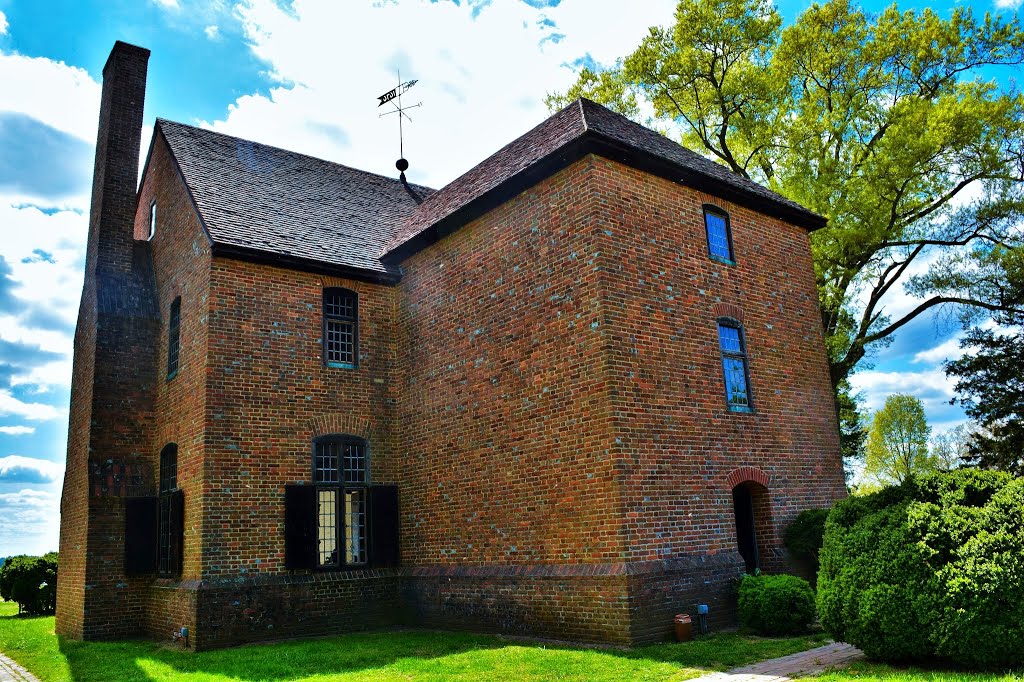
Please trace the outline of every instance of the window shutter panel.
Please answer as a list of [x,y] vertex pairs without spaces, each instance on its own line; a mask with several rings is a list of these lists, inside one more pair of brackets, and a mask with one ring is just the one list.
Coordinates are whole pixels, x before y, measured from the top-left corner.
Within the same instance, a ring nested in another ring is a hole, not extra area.
[[314,568],[316,564],[317,537],[316,518],[316,490],[314,486],[304,485],[285,485],[285,567],[289,569],[305,569]]
[[158,498],[154,496],[125,498],[125,573],[129,575],[151,573],[157,570],[159,514]]
[[376,485],[370,487],[368,509],[370,538],[369,547],[369,562],[372,567],[394,567],[400,564],[399,542],[400,522],[398,500],[398,487],[393,485]]
[[184,490],[178,489],[170,493],[169,531],[170,535],[170,563],[172,572],[176,575],[181,575],[183,567],[184,521]]

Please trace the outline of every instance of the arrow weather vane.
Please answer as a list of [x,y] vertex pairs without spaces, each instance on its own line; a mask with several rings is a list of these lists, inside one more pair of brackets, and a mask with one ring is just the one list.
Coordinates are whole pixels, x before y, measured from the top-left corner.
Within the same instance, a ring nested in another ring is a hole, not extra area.
[[422,102],[402,107],[402,95],[417,83],[417,80],[401,81],[400,70],[398,76],[399,85],[377,97],[379,101],[378,108],[390,102],[394,109],[379,115],[379,117],[397,113],[399,122],[400,152],[400,157],[395,166],[400,172],[401,179],[405,180],[404,172],[410,165],[404,157],[403,138],[403,128],[402,121],[403,117],[412,120],[405,111],[412,108],[420,107]]

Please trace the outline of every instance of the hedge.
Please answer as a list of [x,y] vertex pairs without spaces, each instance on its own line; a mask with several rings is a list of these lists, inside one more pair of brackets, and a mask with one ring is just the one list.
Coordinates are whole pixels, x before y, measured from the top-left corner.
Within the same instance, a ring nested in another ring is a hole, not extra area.
[[1001,668],[1024,665],[1024,481],[999,472],[962,470],[923,477],[861,497],[852,497],[837,504],[828,517],[820,560],[817,604],[823,626],[837,639],[850,642],[875,659],[890,661],[941,659],[972,667]]

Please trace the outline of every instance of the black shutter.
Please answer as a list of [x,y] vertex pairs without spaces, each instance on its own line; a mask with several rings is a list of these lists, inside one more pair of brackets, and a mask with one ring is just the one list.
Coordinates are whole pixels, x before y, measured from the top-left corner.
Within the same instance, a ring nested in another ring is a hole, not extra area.
[[169,535],[170,557],[169,565],[173,574],[181,576],[183,567],[184,523],[184,491],[179,488],[170,492]]
[[306,569],[315,567],[318,538],[316,524],[316,490],[314,486],[302,485],[285,485],[285,567],[291,569]]
[[393,567],[399,565],[399,536],[400,524],[398,500],[398,487],[393,485],[370,486],[368,511],[370,536],[369,541],[369,562],[372,567]]
[[156,572],[157,568],[158,534],[159,522],[159,502],[156,496],[149,497],[133,497],[125,499],[125,573],[130,575]]

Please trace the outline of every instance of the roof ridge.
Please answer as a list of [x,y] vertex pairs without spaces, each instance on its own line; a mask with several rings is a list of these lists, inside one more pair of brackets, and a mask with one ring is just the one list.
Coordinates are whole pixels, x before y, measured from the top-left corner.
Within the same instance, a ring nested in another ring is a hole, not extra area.
[[586,132],[589,128],[583,103],[586,98],[580,96],[577,101],[580,111],[581,121],[583,125],[583,131]]
[[[164,124],[169,124],[198,131],[202,133],[256,145],[269,149],[297,156],[362,174],[387,180],[398,184],[402,184],[400,179],[369,171],[319,157],[278,146],[264,143],[234,135],[173,120],[157,117],[156,121],[157,125]],[[432,193],[436,191],[434,188],[416,183],[408,183],[409,185],[427,190]]]

